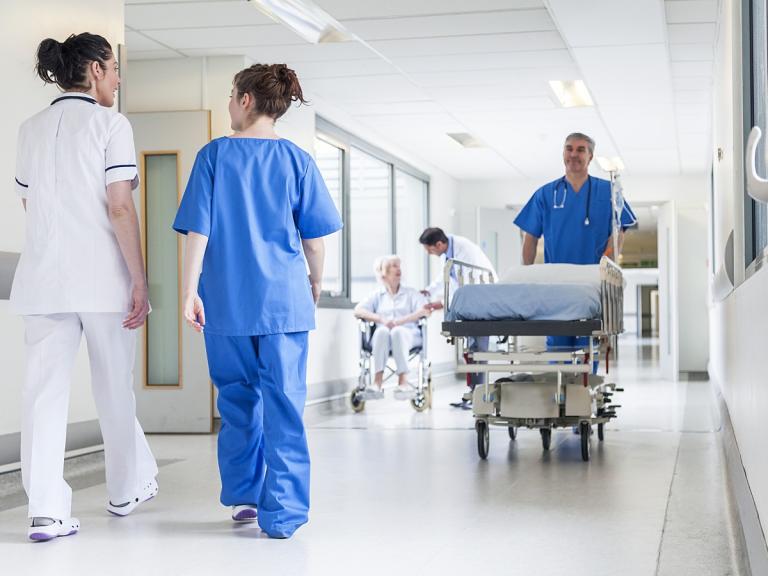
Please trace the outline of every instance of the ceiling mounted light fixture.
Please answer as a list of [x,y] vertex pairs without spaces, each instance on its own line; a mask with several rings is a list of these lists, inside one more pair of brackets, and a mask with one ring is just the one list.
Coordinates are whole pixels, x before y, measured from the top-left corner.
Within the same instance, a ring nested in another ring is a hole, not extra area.
[[594,103],[588,90],[585,84],[582,80],[568,80],[564,81],[556,80],[551,80],[549,84],[554,94],[562,107],[566,108],[577,107],[594,106]]
[[599,165],[603,171],[608,172],[616,172],[624,170],[625,166],[621,158],[617,156],[611,158],[603,157],[597,157],[596,159]]
[[350,41],[356,39],[338,21],[310,0],[248,0],[252,5],[275,21],[284,25],[312,44]]
[[466,148],[484,148],[485,144],[472,135],[468,133],[447,133],[447,135],[462,146]]

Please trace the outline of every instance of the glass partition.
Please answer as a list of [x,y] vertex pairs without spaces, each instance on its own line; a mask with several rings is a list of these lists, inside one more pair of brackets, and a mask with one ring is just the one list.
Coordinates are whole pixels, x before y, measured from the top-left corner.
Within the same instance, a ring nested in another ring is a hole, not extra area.
[[147,318],[145,332],[145,386],[181,386],[180,321],[180,240],[169,224],[173,222],[178,206],[179,186],[177,153],[153,153],[144,155],[144,241],[150,302],[153,310]]

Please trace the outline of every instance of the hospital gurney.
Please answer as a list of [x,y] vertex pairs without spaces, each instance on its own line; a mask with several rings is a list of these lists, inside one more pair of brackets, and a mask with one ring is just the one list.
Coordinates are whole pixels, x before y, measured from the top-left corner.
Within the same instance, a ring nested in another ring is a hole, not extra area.
[[[618,406],[611,403],[612,394],[623,390],[596,373],[596,361],[604,356],[607,376],[609,355],[617,337],[623,330],[623,280],[621,269],[605,256],[599,265],[599,284],[593,288],[597,305],[586,317],[573,317],[574,313],[569,307],[562,320],[556,312],[547,311],[556,319],[521,319],[515,305],[521,303],[504,297],[505,287],[494,284],[491,272],[457,260],[447,260],[444,269],[446,310],[441,332],[469,362],[458,367],[458,372],[486,374],[486,383],[476,386],[473,393],[473,410],[479,456],[485,460],[489,451],[489,425],[507,426],[511,440],[515,440],[517,427],[539,428],[544,451],[550,448],[552,428],[577,426],[581,436],[582,460],[589,460],[592,424],[597,424],[598,440],[603,441],[605,424],[615,417]],[[588,336],[590,344],[574,348],[536,349],[518,345],[519,336]],[[468,338],[498,337],[500,347],[495,351],[469,351]],[[577,284],[538,284],[532,289],[538,292],[548,291],[565,296],[577,292]],[[490,373],[509,373],[506,377],[489,384]],[[452,278],[456,278],[459,286],[454,295],[450,294]],[[482,310],[479,314],[493,319],[478,319],[472,314],[475,307]],[[467,270],[479,271],[482,275],[476,285],[477,272],[466,275]],[[456,308],[463,302],[464,312],[457,313]],[[521,287],[509,284],[512,294]],[[464,276],[469,278],[469,285],[465,287]]]

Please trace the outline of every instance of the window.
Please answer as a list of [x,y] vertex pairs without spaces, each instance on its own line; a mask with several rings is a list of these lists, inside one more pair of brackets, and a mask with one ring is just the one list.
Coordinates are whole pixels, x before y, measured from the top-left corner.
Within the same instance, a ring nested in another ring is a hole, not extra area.
[[373,266],[377,258],[390,254],[398,254],[402,259],[404,285],[422,289],[428,282],[428,263],[426,253],[418,242],[418,238],[428,221],[429,177],[398,159],[318,117],[315,147],[316,161],[345,224],[341,233],[326,239],[326,263],[323,282],[324,296],[321,300],[321,306],[348,307],[364,298],[378,286]]
[[426,226],[427,220],[427,182],[396,169],[395,174],[396,187],[395,208],[396,253],[400,256],[403,271],[402,282],[406,285],[421,289],[427,285],[428,254],[418,242],[419,236]]
[[[344,156],[344,150],[317,137],[315,141],[315,157],[316,163],[331,196],[339,213],[343,215],[342,196],[343,160]],[[323,291],[332,297],[343,295],[343,272],[342,265],[343,255],[342,234],[336,233],[325,238],[325,246],[326,250],[323,275]]]
[[[749,34],[744,34],[744,78],[750,80],[744,83],[744,139],[745,143],[752,126],[760,126],[764,135],[757,149],[756,162],[758,174],[766,175],[766,140],[768,136],[768,57],[766,44],[768,37],[767,0],[743,0],[743,14],[750,16],[745,19],[745,26],[748,26]],[[768,245],[768,208],[745,195],[745,229],[746,255],[745,261],[748,266],[756,259],[761,256]]]
[[179,305],[181,289],[180,282],[180,239],[167,224],[172,221],[178,208],[179,194],[178,152],[146,153],[142,156],[143,164],[143,182],[142,197],[145,256],[149,289],[149,298],[153,308],[152,313],[147,317],[144,335],[145,357],[145,386],[179,387],[182,383],[180,338],[181,324]]
[[376,259],[393,252],[391,237],[390,210],[391,171],[388,164],[354,147],[351,151],[350,166],[350,201],[349,222],[352,250],[350,254],[351,270],[351,288],[350,295],[353,303],[363,299],[377,287],[377,279],[374,274],[373,265]]

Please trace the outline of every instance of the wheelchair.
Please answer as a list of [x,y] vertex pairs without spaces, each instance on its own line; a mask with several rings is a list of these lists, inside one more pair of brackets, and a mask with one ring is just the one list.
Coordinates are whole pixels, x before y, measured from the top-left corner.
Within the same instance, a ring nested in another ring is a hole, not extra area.
[[[422,318],[417,322],[421,333],[421,344],[410,349],[408,355],[409,366],[417,361],[417,380],[413,397],[409,400],[412,406],[418,413],[432,407],[432,384],[431,363],[427,357],[427,318]],[[358,413],[364,411],[366,401],[364,391],[373,386],[373,372],[372,337],[376,327],[375,323],[362,320],[358,320],[360,333],[360,373],[357,386],[353,389],[350,395],[350,402],[353,410]],[[384,382],[396,374],[396,369],[391,366],[391,353],[384,370]]]

